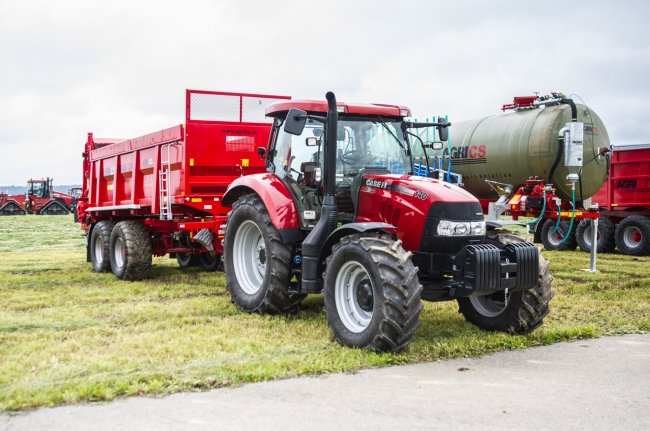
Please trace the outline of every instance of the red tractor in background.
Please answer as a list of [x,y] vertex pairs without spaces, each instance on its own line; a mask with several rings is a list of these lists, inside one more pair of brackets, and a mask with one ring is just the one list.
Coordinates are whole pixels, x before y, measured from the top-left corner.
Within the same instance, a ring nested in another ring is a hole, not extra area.
[[[328,93],[324,101],[285,101],[268,106],[266,114],[274,119],[268,149],[260,148],[260,154],[265,157],[268,172],[235,178],[223,198],[222,205],[232,207],[225,230],[224,259],[227,287],[235,304],[244,311],[261,313],[294,312],[305,295],[323,293],[327,319],[336,339],[345,346],[368,347],[380,351],[401,351],[412,341],[422,307],[420,299],[435,301],[456,300],[465,319],[484,329],[526,334],[542,324],[552,296],[548,266],[536,247],[511,234],[487,227],[479,201],[467,191],[437,179],[412,175],[413,161],[408,136],[417,137],[411,130],[435,126],[442,141],[446,141],[449,123],[440,116],[435,124],[405,121],[411,112],[403,106],[337,103],[333,93]],[[442,142],[422,142],[423,146],[440,147]]]
[[23,215],[27,214],[50,215],[63,215],[69,213],[74,200],[73,196],[65,193],[59,192],[53,190],[53,179],[49,178],[43,179],[30,179],[27,183],[27,193],[18,195],[0,195],[0,215]]

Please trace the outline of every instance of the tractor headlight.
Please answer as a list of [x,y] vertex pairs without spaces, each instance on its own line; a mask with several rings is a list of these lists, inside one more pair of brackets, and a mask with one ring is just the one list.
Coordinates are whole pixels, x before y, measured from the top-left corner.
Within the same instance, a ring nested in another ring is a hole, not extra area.
[[447,220],[440,220],[437,227],[437,234],[441,236],[475,236],[484,235],[486,231],[486,225],[485,221],[475,221],[459,222]]

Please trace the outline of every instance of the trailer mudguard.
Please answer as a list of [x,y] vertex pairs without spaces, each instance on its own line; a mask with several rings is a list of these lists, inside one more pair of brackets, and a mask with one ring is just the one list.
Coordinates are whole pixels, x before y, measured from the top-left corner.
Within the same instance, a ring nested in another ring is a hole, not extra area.
[[253,193],[257,194],[262,200],[268,212],[274,227],[281,232],[290,229],[300,229],[298,214],[296,207],[291,194],[285,184],[276,176],[270,173],[254,174],[240,177],[231,183],[223,197],[221,204],[226,207],[232,207],[232,204],[240,197],[246,194]]

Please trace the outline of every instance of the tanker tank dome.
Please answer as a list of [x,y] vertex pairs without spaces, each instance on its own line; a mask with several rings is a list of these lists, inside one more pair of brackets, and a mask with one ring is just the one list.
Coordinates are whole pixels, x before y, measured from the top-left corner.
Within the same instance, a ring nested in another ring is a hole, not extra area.
[[[516,187],[523,185],[529,177],[538,177],[546,180],[558,153],[560,130],[572,121],[571,105],[561,103],[536,107],[532,102],[533,96],[525,109],[517,105],[517,97],[514,104],[503,108],[515,107],[514,111],[470,121],[454,122],[450,130],[450,148],[443,151],[451,154],[452,171],[462,175],[465,188],[480,199],[494,199],[498,196],[485,180],[510,184]],[[607,176],[608,164],[602,150],[611,146],[607,131],[599,116],[590,108],[582,104],[576,104],[577,121],[584,124],[582,167],[579,180],[576,185],[576,199],[580,201],[589,198],[599,190]],[[563,157],[552,175],[552,182],[558,196],[563,199],[571,199],[571,186],[567,178],[570,170],[563,164]]]

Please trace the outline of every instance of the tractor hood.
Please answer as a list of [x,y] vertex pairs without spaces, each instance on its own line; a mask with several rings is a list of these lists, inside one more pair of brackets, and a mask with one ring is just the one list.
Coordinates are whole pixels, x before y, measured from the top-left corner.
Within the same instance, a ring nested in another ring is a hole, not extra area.
[[434,179],[409,175],[369,174],[362,179],[359,191],[359,200],[356,222],[382,221],[397,227],[398,235],[408,250],[420,250],[423,237],[433,236],[425,232],[432,229],[437,221],[442,219],[456,221],[474,221],[483,220],[483,215],[479,201],[474,196],[458,186]]

